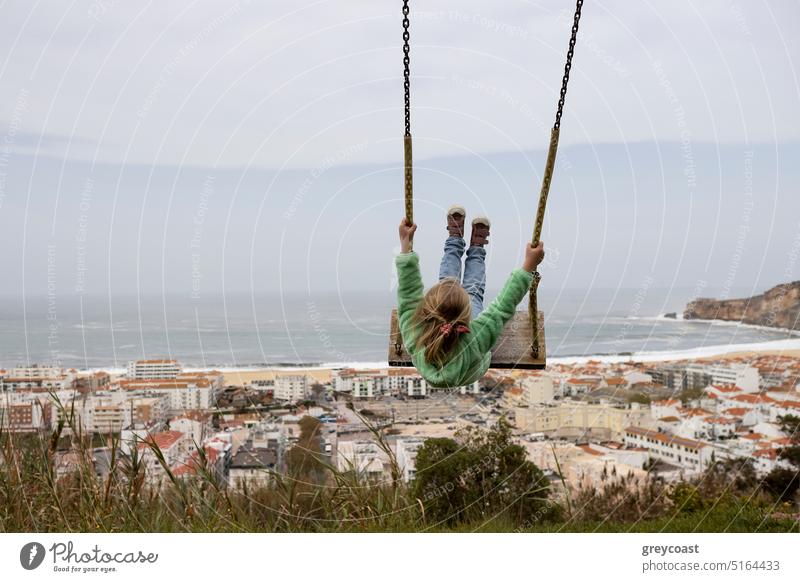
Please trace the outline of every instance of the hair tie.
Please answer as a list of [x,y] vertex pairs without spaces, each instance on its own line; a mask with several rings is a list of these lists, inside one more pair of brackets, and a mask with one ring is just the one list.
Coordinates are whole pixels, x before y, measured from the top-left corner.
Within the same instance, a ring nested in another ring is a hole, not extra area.
[[445,323],[440,326],[440,333],[445,337],[449,336],[454,329],[456,333],[469,333],[470,331],[466,325],[460,324],[456,326],[452,323]]

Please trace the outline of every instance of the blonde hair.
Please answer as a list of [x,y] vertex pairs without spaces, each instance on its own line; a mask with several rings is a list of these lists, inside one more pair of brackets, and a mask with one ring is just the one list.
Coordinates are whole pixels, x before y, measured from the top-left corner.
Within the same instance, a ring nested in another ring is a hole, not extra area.
[[440,367],[446,363],[449,353],[457,343],[460,334],[454,330],[446,335],[440,331],[441,324],[452,323],[454,328],[459,325],[468,325],[471,315],[471,307],[469,296],[458,281],[453,278],[446,278],[430,288],[420,302],[414,314],[413,320],[418,330],[415,349],[425,348],[425,360]]

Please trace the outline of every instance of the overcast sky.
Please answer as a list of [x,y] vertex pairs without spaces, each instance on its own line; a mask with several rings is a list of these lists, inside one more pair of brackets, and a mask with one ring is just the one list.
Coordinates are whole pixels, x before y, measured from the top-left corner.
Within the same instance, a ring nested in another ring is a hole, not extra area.
[[[149,292],[204,293],[238,290],[390,288],[396,225],[401,215],[402,90],[400,1],[130,2],[107,0],[80,2],[18,0],[0,4],[0,212],[2,293],[45,293],[49,272],[61,293]],[[693,287],[701,281],[756,290],[798,276],[800,92],[798,77],[800,6],[796,1],[586,1],[562,126],[562,148],[547,214],[548,284],[556,287],[637,286],[652,276],[657,285]],[[489,283],[497,286],[517,262],[532,225],[543,155],[556,105],[573,8],[569,1],[412,1],[412,85],[420,252],[428,279],[434,277],[443,227],[442,209],[456,200],[493,217]]]

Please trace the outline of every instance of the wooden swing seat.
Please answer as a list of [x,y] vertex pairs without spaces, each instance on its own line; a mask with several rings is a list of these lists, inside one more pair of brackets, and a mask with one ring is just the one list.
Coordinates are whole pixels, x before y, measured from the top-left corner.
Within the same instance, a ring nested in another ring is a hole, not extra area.
[[[499,339],[492,350],[491,368],[504,369],[544,369],[546,364],[545,340],[544,331],[544,317],[542,312],[538,310],[538,323],[539,357],[533,359],[530,348],[532,335],[529,314],[525,311],[517,311],[504,328]],[[397,310],[393,309],[391,315],[388,358],[389,367],[406,367],[413,366],[410,356],[403,345],[402,338],[397,319]],[[398,344],[400,348],[399,354],[397,348]]]

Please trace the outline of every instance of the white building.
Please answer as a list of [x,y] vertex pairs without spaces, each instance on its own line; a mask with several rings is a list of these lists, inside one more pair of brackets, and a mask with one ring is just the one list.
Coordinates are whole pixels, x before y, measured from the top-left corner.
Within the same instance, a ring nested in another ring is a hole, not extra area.
[[181,366],[176,360],[168,359],[152,359],[150,360],[143,360],[133,361],[128,364],[127,377],[133,379],[175,379],[181,372]]
[[480,394],[480,385],[478,381],[477,381],[470,384],[461,386],[459,388],[459,393],[462,395],[476,395]]
[[39,392],[47,392],[73,390],[77,376],[77,370],[65,370],[59,367],[33,365],[26,367],[16,367],[0,375],[0,392],[24,391]]
[[[62,367],[48,366],[41,366],[36,364],[31,366],[17,367],[11,369],[7,374],[8,376],[12,376],[32,378],[59,378],[68,374]],[[70,375],[74,376],[74,372]]]
[[278,460],[276,450],[265,448],[241,448],[231,459],[229,467],[229,485],[239,490],[246,489],[252,491],[267,486],[273,478],[273,473],[276,469]]
[[530,405],[551,402],[554,397],[554,383],[552,377],[546,374],[529,374],[521,380],[520,384],[523,391],[523,399]]
[[351,396],[355,399],[371,399],[381,395],[384,382],[382,377],[378,376],[365,376],[359,375],[351,380],[350,384],[351,390]]
[[743,364],[734,363],[732,364],[698,364],[689,364],[686,368],[687,374],[695,373],[711,375],[712,384],[724,384],[733,385],[747,392],[758,392],[759,388],[759,374],[757,368]]
[[146,470],[147,480],[152,483],[160,480],[166,477],[166,472],[160,460],[153,450],[154,447],[159,449],[167,466],[171,468],[184,464],[189,460],[189,455],[195,450],[193,445],[182,432],[175,431],[165,431],[147,435],[137,443],[138,452]]
[[427,396],[428,392],[428,386],[426,381],[412,368],[390,368],[388,371],[388,381],[387,390],[390,394],[397,395],[403,395],[412,398],[423,398]]
[[132,391],[144,391],[166,395],[168,399],[169,414],[180,414],[188,410],[206,410],[212,408],[216,403],[220,384],[217,380],[203,377],[189,378],[178,378],[174,380],[164,379],[120,380],[119,385],[123,390]]
[[651,417],[655,420],[667,417],[679,417],[682,409],[681,401],[677,399],[667,399],[663,400],[658,400],[651,402],[650,408],[651,412]]
[[710,464],[713,448],[705,443],[639,427],[630,426],[625,429],[624,443],[629,446],[647,449],[651,457],[662,460],[667,463],[695,472],[703,471]]
[[346,369],[338,372],[334,377],[334,391],[339,392],[349,393],[355,397],[361,398],[370,397],[375,397],[383,394],[388,391],[390,383],[390,377],[388,374],[378,370],[368,369],[362,370]]
[[307,375],[283,375],[275,377],[274,392],[274,399],[293,403],[298,401],[305,400],[309,394],[309,384]]
[[119,432],[126,428],[134,426],[150,429],[163,427],[167,419],[168,407],[168,398],[163,394],[150,394],[137,392],[115,391],[106,391],[75,398],[64,403],[63,410],[56,409],[56,418],[64,417],[70,427],[78,428],[87,433],[109,434]]
[[258,379],[250,381],[250,388],[256,391],[272,393],[274,396],[275,384],[275,379]]
[[622,375],[626,383],[630,386],[634,384],[642,383],[647,384],[652,383],[653,380],[651,375],[646,373],[641,372],[637,370],[633,370],[627,372]]
[[396,460],[403,479],[407,483],[413,480],[416,475],[416,463],[417,453],[420,447],[424,444],[425,440],[420,438],[405,438],[396,440]]
[[371,441],[339,441],[337,449],[337,467],[339,471],[348,471],[353,470],[360,474],[369,478],[380,478],[384,475],[383,457],[383,453],[376,443]]
[[732,438],[736,433],[736,429],[739,423],[736,419],[730,417],[720,416],[709,416],[702,419],[700,428],[702,432],[708,439],[713,440],[720,438]]
[[583,439],[587,437],[602,440],[622,440],[626,426],[651,426],[655,423],[650,417],[650,409],[635,403],[622,407],[612,406],[608,401],[604,400],[597,404],[593,404],[581,401],[566,400],[556,404],[538,404],[515,409],[516,424],[519,429],[531,433],[543,433],[549,437],[576,438]]
[[183,433],[190,441],[198,443],[203,442],[210,432],[210,426],[197,418],[184,415],[169,419],[169,425],[170,429]]

